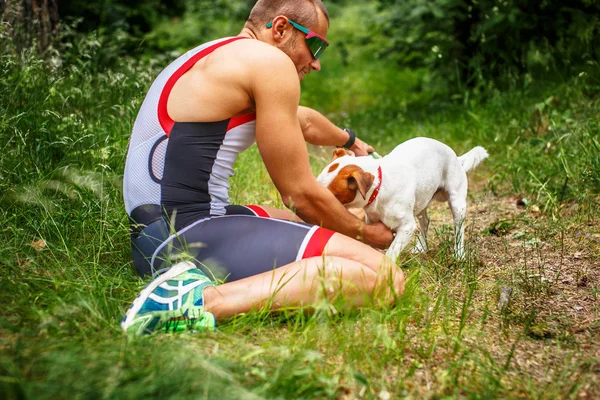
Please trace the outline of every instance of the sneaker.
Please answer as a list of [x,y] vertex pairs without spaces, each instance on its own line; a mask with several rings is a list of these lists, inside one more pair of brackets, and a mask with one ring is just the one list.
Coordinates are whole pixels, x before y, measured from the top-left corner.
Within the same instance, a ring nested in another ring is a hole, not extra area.
[[151,282],[134,301],[121,322],[122,329],[126,331],[129,336],[138,336],[160,331],[167,332],[172,332],[206,330],[215,330],[216,322],[215,317],[210,313],[203,310],[203,292],[206,286],[216,286],[210,279],[191,262],[182,262],[177,264]]

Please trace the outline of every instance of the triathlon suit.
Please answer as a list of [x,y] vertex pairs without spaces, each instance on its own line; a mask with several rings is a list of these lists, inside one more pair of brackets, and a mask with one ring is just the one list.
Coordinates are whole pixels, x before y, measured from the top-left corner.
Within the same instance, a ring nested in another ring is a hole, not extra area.
[[154,274],[169,267],[183,253],[191,255],[198,265],[215,278],[233,281],[274,269],[300,259],[321,255],[326,244],[334,232],[317,226],[269,218],[267,213],[259,206],[230,205],[228,180],[233,174],[233,167],[239,153],[251,146],[255,140],[255,115],[251,114],[214,122],[174,122],[167,113],[167,99],[176,81],[198,61],[220,47],[245,38],[233,37],[209,42],[187,52],[162,71],[151,86],[135,121],[128,151],[124,175],[124,202],[131,224],[132,256],[139,275]]

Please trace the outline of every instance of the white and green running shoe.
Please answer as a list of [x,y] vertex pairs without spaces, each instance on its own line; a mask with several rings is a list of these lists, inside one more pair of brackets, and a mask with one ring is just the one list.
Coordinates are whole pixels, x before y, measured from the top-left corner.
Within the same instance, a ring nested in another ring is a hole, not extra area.
[[203,302],[203,291],[208,286],[216,286],[211,280],[191,262],[182,262],[177,264],[151,282],[134,301],[121,322],[121,326],[129,336],[138,336],[155,332],[171,332],[209,330],[214,330],[216,325],[215,317],[209,312],[204,311]]

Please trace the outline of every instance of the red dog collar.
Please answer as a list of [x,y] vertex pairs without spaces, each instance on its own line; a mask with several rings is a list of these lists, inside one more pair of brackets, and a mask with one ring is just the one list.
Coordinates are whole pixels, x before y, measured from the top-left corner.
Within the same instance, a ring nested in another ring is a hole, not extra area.
[[376,198],[378,194],[381,187],[382,181],[382,171],[380,165],[378,168],[378,174],[379,182],[377,186],[370,197],[369,201],[368,202],[365,207],[370,205]]

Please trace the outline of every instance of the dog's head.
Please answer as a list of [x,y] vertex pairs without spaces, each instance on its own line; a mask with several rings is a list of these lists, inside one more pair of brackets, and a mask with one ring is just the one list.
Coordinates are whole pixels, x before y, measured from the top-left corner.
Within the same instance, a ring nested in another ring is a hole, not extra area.
[[366,194],[374,183],[374,175],[365,171],[357,165],[358,158],[355,157],[353,152],[345,149],[335,149],[332,160],[317,177],[318,182],[328,188],[341,203],[348,207],[364,207],[367,202]]

